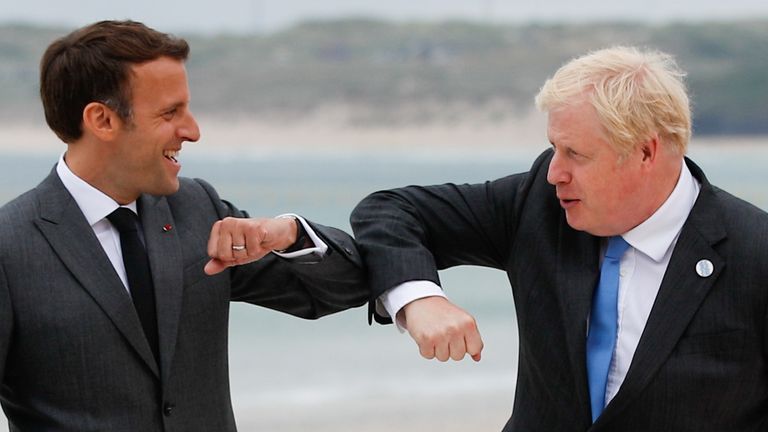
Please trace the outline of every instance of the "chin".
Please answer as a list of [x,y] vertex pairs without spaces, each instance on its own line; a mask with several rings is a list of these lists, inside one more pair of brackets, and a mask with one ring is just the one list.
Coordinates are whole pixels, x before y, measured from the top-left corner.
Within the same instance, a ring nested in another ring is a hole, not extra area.
[[599,227],[595,227],[575,217],[569,217],[566,211],[566,220],[569,226],[573,229],[577,231],[581,231],[593,235],[598,236],[602,236],[601,231]]
[[170,187],[167,192],[162,195],[170,195],[176,193],[179,189],[180,186],[178,182],[176,182],[171,189]]
[[565,212],[566,220],[567,224],[573,229],[579,231],[585,231],[585,227],[581,224],[579,218],[575,216],[570,212],[566,210]]
[[175,193],[179,190],[180,184],[177,178],[175,181],[162,186],[157,188],[154,192],[151,193],[152,195],[163,196],[171,195]]

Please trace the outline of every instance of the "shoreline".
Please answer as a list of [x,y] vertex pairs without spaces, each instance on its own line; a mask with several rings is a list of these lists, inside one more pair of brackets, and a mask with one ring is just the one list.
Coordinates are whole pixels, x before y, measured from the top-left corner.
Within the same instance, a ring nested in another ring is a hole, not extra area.
[[[546,121],[543,115],[532,115],[524,118],[496,123],[429,124],[424,126],[378,127],[349,127],[332,123],[322,124],[317,121],[266,123],[235,120],[230,123],[217,119],[199,118],[203,138],[197,143],[185,143],[184,152],[205,157],[231,154],[235,158],[245,157],[325,155],[323,154],[355,156],[401,155],[439,157],[463,157],[469,150],[474,154],[494,157],[509,153],[536,153],[549,146],[546,137]],[[0,123],[0,153],[18,155],[58,155],[67,147],[44,125]],[[768,135],[751,136],[705,136],[692,138],[690,150],[721,146],[736,149],[748,149],[768,145]]]

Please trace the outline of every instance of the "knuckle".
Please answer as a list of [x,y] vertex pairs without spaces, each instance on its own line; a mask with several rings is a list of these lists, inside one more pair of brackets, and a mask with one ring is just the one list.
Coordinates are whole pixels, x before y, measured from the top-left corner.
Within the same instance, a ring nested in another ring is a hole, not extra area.
[[411,334],[414,340],[420,345],[425,345],[430,343],[431,339],[430,335],[423,331],[417,330],[413,331],[411,331]]
[[246,222],[243,226],[243,232],[246,233],[250,234],[256,232],[260,227],[256,224],[252,222],[248,221],[250,222]]
[[449,337],[458,334],[462,331],[462,327],[461,325],[454,322],[447,325],[443,328],[443,332],[441,333],[447,337]]
[[434,345],[438,338],[433,334],[427,333],[422,333],[418,335],[418,340],[422,341],[425,344]]
[[425,340],[429,343],[434,346],[437,346],[450,340],[450,335],[445,333],[435,333],[428,335],[428,336]]
[[436,344],[434,339],[427,337],[422,337],[418,338],[414,338],[420,346],[425,348],[426,349],[434,349],[434,348]]

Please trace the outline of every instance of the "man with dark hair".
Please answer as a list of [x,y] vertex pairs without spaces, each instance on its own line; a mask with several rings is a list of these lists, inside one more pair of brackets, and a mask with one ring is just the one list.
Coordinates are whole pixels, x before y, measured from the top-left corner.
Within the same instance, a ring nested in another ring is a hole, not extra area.
[[82,113],[88,103],[100,102],[111,108],[122,121],[129,121],[131,113],[131,88],[129,81],[133,65],[143,63],[163,57],[181,62],[188,58],[189,46],[185,40],[151,30],[138,22],[115,22],[105,21],[77,30],[66,36],[53,42],[47,49],[41,60],[40,71],[41,96],[47,121],[52,130],[66,143],[71,143],[82,137]]
[[189,109],[189,93],[184,63],[189,50],[186,42],[130,21],[103,21],[81,29],[51,44],[41,61],[41,95],[48,125],[67,145],[67,151],[43,183],[0,208],[0,399],[12,431],[236,431],[229,393],[227,343],[229,301],[244,301],[310,319],[364,304],[368,300],[360,259],[352,239],[343,232],[290,215],[269,219],[254,219],[220,198],[211,186],[202,180],[179,178],[178,155],[185,141],[198,141],[200,131]]

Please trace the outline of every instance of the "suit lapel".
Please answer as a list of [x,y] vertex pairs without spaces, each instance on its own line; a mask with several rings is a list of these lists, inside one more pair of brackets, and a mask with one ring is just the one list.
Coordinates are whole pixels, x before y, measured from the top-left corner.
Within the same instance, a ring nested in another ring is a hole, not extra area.
[[[681,232],[663,279],[644,331],[642,335],[626,377],[619,391],[598,420],[598,424],[607,421],[629,405],[634,398],[642,392],[669,356],[726,264],[712,247],[726,236],[719,218],[713,189],[697,166],[688,160],[689,167],[694,175],[703,184],[699,196]],[[713,264],[714,272],[708,277],[700,277],[696,271],[696,265],[701,260],[708,260]]]
[[183,260],[181,254],[181,248],[177,230],[174,226],[174,220],[167,202],[165,198],[142,195],[138,201],[138,205],[155,289],[156,308],[159,336],[159,344],[162,376],[165,380],[169,374],[176,345],[183,290]]
[[577,231],[568,227],[563,214],[561,224],[560,243],[558,247],[558,279],[557,284],[559,291],[560,306],[563,312],[563,322],[571,365],[576,386],[576,391],[580,402],[579,413],[583,416],[590,417],[590,407],[586,371],[586,341],[587,321],[591,305],[593,291],[598,279],[599,239],[586,233]]
[[40,194],[40,218],[34,222],[59,258],[110,319],[155,375],[159,375],[158,367],[144,334],[131,300],[126,290],[77,204],[63,185],[54,170],[38,187]]

